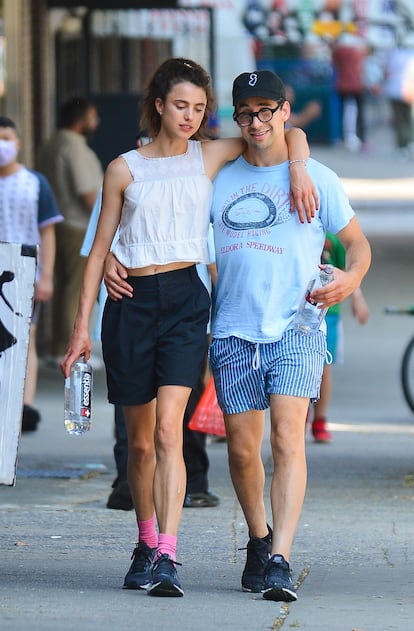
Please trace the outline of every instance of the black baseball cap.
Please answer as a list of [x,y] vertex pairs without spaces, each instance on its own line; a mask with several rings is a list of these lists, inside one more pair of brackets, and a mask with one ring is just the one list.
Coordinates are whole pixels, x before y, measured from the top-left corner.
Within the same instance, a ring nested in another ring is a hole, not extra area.
[[233,101],[235,107],[240,101],[249,97],[255,96],[268,98],[275,101],[286,99],[285,87],[281,79],[274,73],[268,70],[257,71],[242,73],[234,80],[232,93]]

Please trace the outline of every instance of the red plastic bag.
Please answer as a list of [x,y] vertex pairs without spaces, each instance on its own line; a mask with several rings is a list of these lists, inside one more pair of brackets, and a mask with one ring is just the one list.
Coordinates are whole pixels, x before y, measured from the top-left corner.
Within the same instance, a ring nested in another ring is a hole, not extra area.
[[213,376],[211,376],[188,425],[190,429],[208,434],[226,437],[223,413],[218,405]]

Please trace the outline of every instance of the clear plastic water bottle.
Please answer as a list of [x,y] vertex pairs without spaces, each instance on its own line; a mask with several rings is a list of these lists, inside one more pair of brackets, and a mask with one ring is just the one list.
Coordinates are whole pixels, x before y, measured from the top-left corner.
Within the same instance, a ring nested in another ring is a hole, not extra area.
[[91,412],[93,381],[93,372],[90,363],[86,361],[83,354],[79,359],[72,364],[69,377],[65,381],[65,394],[64,399],[65,403],[64,420],[66,431],[70,434],[80,435],[90,430],[91,422]]
[[314,302],[311,297],[312,292],[334,280],[333,272],[335,268],[331,265],[326,265],[324,269],[313,279],[309,283],[293,322],[295,331],[305,335],[313,335],[318,331],[328,309],[318,309],[318,303]]

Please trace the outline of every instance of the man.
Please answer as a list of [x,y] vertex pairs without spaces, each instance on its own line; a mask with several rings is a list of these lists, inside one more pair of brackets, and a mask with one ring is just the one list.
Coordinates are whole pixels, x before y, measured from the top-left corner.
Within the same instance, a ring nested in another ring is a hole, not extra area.
[[95,153],[87,144],[87,139],[96,129],[99,123],[98,113],[94,104],[85,98],[75,97],[63,104],[61,111],[61,126],[56,133],[41,149],[38,160],[38,169],[46,175],[52,187],[65,220],[56,230],[55,294],[52,302],[51,359],[57,362],[64,353],[72,332],[77,308],[81,281],[86,262],[85,258],[80,255],[80,251],[92,209],[102,182],[103,173],[101,165]]
[[[292,601],[297,599],[289,566],[290,551],[303,503],[306,484],[305,422],[309,401],[318,397],[326,349],[325,328],[313,336],[298,335],[293,329],[293,320],[309,280],[317,273],[326,229],[337,233],[346,250],[347,271],[335,269],[335,281],[311,295],[323,308],[341,301],[358,287],[370,264],[370,248],[337,177],[332,171],[313,160],[307,161],[309,173],[316,185],[319,209],[312,221],[302,222],[299,214],[289,211],[290,169],[307,166],[303,159],[289,160],[284,130],[291,112],[282,81],[269,70],[241,74],[233,83],[234,118],[247,145],[243,155],[223,168],[215,179],[211,218],[214,230],[217,271],[216,300],[210,357],[220,406],[224,412],[230,471],[234,487],[249,528],[246,563],[242,577],[243,590],[263,593],[264,599]],[[273,529],[267,525],[264,500],[265,475],[261,454],[265,423],[265,411],[269,406],[274,467],[271,489]],[[114,261],[109,259],[105,276],[110,295],[118,298],[128,290]]]
[[[326,346],[324,330],[311,337],[293,331],[293,320],[308,282],[318,269],[326,229],[337,234],[346,249],[347,271],[335,269],[333,282],[313,293],[312,298],[324,307],[340,302],[359,286],[370,265],[370,248],[336,175],[326,167],[310,159],[307,166],[319,196],[319,209],[312,222],[301,224],[297,215],[289,212],[289,161],[284,129],[291,113],[282,81],[269,70],[239,75],[233,83],[234,118],[248,146],[242,157],[222,168],[215,181],[211,217],[214,229],[218,278],[216,290],[216,307],[210,356],[219,402],[224,412],[231,477],[249,528],[247,559],[242,578],[243,590],[263,593],[264,599],[294,601],[297,597],[291,577],[289,562],[291,547],[303,504],[306,484],[305,422],[309,401],[318,398]],[[270,493],[273,519],[273,532],[267,525],[263,496],[265,475],[261,455],[265,419],[264,410],[270,406],[271,442],[274,467]]]
[[21,147],[21,141],[14,121],[6,117],[0,117],[0,241],[35,245],[39,244],[39,256],[34,289],[34,304],[30,326],[29,346],[24,394],[24,402],[22,418],[22,432],[35,431],[41,419],[39,411],[34,406],[37,388],[38,366],[38,359],[36,347],[36,333],[41,303],[49,300],[53,292],[53,273],[55,258],[55,225],[63,220],[48,182],[43,175],[27,168],[18,161],[18,154]]

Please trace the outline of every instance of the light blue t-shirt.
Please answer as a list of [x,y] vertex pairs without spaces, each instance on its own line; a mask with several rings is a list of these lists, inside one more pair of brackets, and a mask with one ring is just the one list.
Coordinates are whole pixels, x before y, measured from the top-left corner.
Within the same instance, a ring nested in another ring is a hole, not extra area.
[[218,275],[213,332],[213,337],[222,338],[232,336],[259,343],[277,341],[292,324],[293,318],[309,281],[317,274],[326,231],[336,233],[345,227],[354,215],[340,180],[333,171],[313,159],[308,160],[308,171],[318,191],[320,207],[311,223],[300,224],[297,212],[291,213],[289,201],[290,180],[288,162],[270,167],[255,167],[241,157],[224,167],[215,179],[211,218],[214,230],[215,250]]

